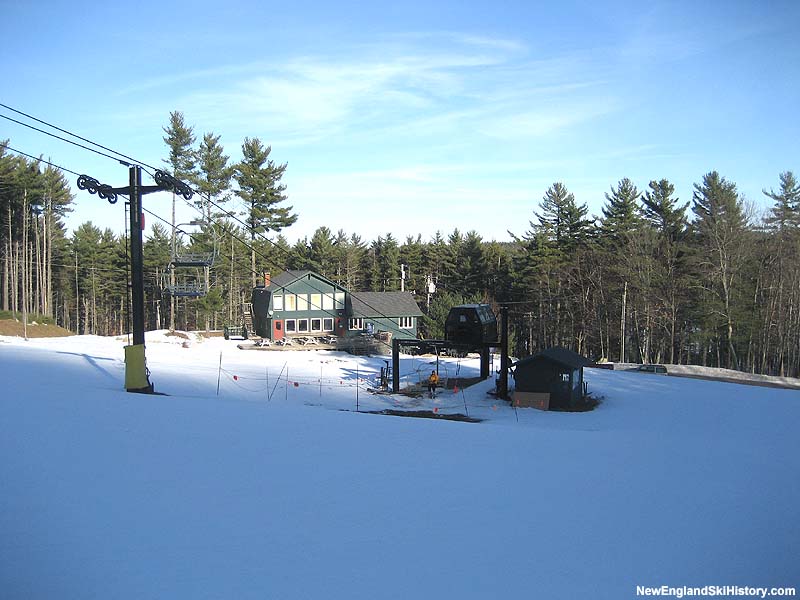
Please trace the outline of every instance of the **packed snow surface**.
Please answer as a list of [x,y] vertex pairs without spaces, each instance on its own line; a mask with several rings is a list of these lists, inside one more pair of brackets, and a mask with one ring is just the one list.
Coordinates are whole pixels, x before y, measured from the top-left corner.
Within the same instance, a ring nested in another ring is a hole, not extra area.
[[[242,351],[234,341],[175,338],[154,332],[147,339],[148,363],[158,396],[124,392],[123,339],[84,336],[26,341],[0,337],[0,374],[4,383],[0,404],[0,598],[15,599],[484,598],[636,598],[636,587],[728,585],[782,587],[800,585],[800,391],[623,372],[586,369],[589,390],[604,401],[589,413],[550,413],[512,407],[487,395],[491,380],[462,390],[457,380],[478,375],[477,359],[440,359],[439,370],[457,386],[432,400],[370,393],[386,357],[358,357],[327,351]],[[368,414],[385,409],[467,414],[482,421],[473,423]],[[417,383],[435,367],[436,357],[403,357],[401,371],[404,383]]]

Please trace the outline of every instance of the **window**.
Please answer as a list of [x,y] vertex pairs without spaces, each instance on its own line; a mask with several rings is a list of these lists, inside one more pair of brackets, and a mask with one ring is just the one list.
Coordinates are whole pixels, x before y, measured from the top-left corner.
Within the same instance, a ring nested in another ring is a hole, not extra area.
[[363,318],[349,318],[349,330],[363,330],[364,327],[363,322]]
[[345,292],[335,292],[335,309],[344,309],[345,305]]
[[282,329],[282,322],[278,320],[279,321],[275,321],[275,330],[277,331],[281,331]]
[[333,322],[333,318],[324,318],[323,321],[323,331],[329,332],[334,330]]
[[293,311],[297,310],[297,305],[296,296],[293,294],[286,294],[284,297],[284,310],[289,311]]
[[308,328],[309,324],[308,319],[298,319],[297,323],[298,325],[298,332],[305,333],[303,332],[308,332]]
[[308,294],[297,294],[297,311],[308,311]]
[[311,310],[320,310],[322,307],[322,294],[310,294],[310,299],[309,304]]
[[333,310],[334,306],[334,295],[331,293],[325,293],[322,298],[322,310]]
[[314,332],[318,332],[322,331],[322,319],[318,318],[312,318],[310,321],[311,327],[311,331]]
[[294,333],[296,330],[296,321],[293,319],[287,319],[285,322],[285,329],[287,333]]
[[278,311],[282,311],[283,309],[283,295],[276,295],[274,296],[273,297],[273,310]]
[[414,326],[414,317],[399,317],[399,327],[402,329],[412,329]]

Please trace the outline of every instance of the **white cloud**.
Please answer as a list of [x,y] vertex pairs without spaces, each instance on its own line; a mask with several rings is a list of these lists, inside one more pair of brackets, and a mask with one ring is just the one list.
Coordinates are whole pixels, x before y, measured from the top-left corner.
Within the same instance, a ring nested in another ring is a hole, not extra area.
[[[306,56],[275,64],[257,62],[230,70],[236,78],[226,85],[197,87],[180,101],[188,114],[206,124],[203,129],[222,130],[235,127],[285,143],[314,143],[330,137],[344,138],[401,133],[419,136],[437,134],[443,139],[462,134],[465,128],[496,137],[541,137],[611,110],[609,102],[593,103],[604,108],[589,110],[590,98],[573,115],[550,108],[554,100],[572,99],[574,95],[590,96],[598,85],[596,71],[574,56],[529,60],[524,45],[512,40],[446,33],[398,36],[386,43],[360,45],[360,54],[338,58]],[[226,70],[222,68],[186,75],[193,80],[220,77]],[[593,70],[591,79],[584,73]]]

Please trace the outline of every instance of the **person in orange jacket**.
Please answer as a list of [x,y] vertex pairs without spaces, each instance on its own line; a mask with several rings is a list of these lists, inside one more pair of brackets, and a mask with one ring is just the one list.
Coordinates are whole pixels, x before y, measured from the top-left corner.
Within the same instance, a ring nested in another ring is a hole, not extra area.
[[431,398],[435,397],[435,392],[439,381],[439,377],[434,369],[431,373],[428,379],[428,390]]

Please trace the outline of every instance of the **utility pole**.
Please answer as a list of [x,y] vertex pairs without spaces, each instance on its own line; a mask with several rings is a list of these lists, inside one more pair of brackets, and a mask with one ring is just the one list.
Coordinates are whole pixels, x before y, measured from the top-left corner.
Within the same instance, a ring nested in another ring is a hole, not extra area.
[[431,275],[427,275],[426,278],[427,307],[428,311],[430,310],[431,295],[436,292],[436,286]]
[[119,195],[128,195],[129,201],[131,272],[130,279],[133,344],[125,347],[125,360],[126,366],[125,385],[127,392],[154,393],[154,388],[149,379],[145,355],[145,318],[144,295],[143,248],[142,234],[144,227],[144,219],[142,209],[142,196],[149,193],[171,190],[189,200],[193,194],[192,190],[184,183],[161,171],[155,171],[156,186],[141,186],[141,166],[122,163],[129,167],[129,186],[114,188],[106,184],[100,184],[97,180],[86,175],[79,176],[77,184],[79,188],[115,204]]

